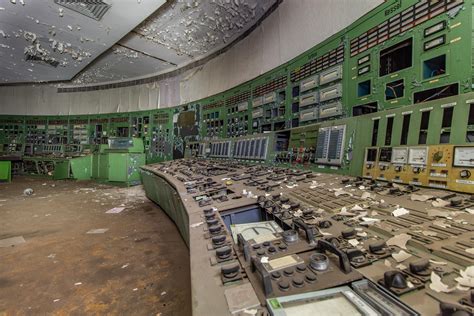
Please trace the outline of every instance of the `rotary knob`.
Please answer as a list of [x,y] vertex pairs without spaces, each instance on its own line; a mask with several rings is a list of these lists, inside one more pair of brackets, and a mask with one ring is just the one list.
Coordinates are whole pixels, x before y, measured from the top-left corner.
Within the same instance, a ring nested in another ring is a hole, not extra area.
[[356,234],[356,232],[354,228],[348,228],[341,231],[341,233],[342,237],[346,239],[349,239],[355,236]]
[[369,244],[369,250],[371,253],[380,255],[385,253],[385,249],[386,245],[385,241],[381,240],[382,241],[376,241]]
[[405,277],[401,272],[394,270],[390,271],[388,271],[384,273],[384,281],[385,287],[389,289],[391,288],[404,289],[408,287],[407,281]]

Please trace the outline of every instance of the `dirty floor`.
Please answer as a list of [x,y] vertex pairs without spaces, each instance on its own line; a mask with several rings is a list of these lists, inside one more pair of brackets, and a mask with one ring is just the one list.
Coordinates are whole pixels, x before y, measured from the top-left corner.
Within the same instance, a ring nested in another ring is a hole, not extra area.
[[[4,239],[13,237],[23,237],[24,243],[0,248],[0,316],[21,315],[191,315],[189,260],[188,250],[171,220],[154,204],[145,198],[142,187],[120,188],[89,182],[55,181],[36,178],[16,177],[11,184],[0,184],[0,247]],[[104,213],[115,207],[126,207],[122,212],[115,214]],[[27,187],[35,190],[32,196],[24,196],[23,192]],[[106,229],[104,233],[86,234],[92,229]],[[12,241],[23,241],[17,238]]]

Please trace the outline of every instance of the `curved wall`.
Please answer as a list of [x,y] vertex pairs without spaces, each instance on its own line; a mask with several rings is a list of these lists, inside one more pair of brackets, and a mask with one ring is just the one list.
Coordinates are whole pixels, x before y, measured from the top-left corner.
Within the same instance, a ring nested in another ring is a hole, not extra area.
[[57,93],[57,87],[52,85],[8,86],[0,87],[0,114],[37,115],[63,115],[125,112],[169,107],[201,99],[226,90],[263,74],[294,58],[344,28],[375,7],[383,2],[383,0],[286,0],[248,36],[223,54],[218,56],[207,63],[179,75],[153,83],[120,88],[82,92]]

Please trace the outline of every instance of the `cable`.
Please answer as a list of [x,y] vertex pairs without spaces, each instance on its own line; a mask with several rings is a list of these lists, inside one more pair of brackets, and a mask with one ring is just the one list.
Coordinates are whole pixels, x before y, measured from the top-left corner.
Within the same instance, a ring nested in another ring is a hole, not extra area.
[[420,102],[424,102],[429,100],[432,99],[432,98],[440,95],[444,92],[449,88],[452,86],[447,86],[438,92],[425,99],[422,101]]

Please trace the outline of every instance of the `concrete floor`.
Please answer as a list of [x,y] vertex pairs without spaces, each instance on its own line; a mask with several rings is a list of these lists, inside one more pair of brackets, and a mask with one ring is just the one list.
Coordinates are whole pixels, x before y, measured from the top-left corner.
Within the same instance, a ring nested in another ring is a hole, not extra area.
[[[141,187],[120,188],[89,182],[55,181],[36,178],[16,177],[11,184],[0,184],[0,240],[21,235],[26,242],[13,246],[0,248],[0,316],[13,315],[164,315],[191,315],[189,260],[188,250],[171,220],[154,204],[147,200]],[[106,210],[123,205],[127,208],[119,214],[106,214]],[[90,229],[108,228],[103,234],[86,234]],[[34,188],[34,195],[25,197],[22,191],[27,188]]]

